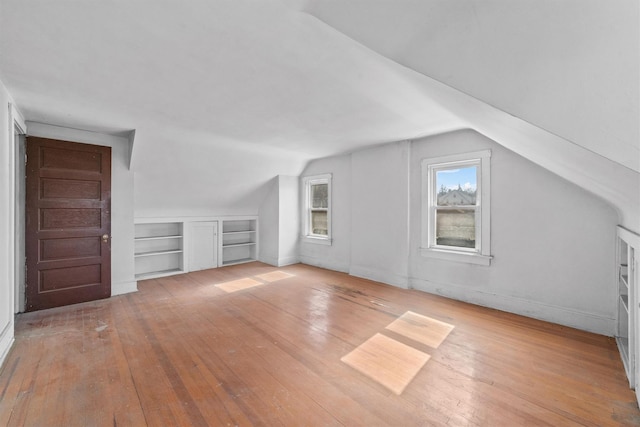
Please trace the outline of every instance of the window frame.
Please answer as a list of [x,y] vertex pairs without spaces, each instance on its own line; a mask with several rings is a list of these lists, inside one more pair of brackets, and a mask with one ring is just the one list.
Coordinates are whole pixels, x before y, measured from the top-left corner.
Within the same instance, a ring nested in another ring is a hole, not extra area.
[[[491,150],[480,151],[433,158],[422,159],[422,236],[420,254],[426,257],[490,266],[491,259],[490,232],[490,166]],[[469,206],[462,206],[463,211],[474,209],[476,241],[475,248],[469,248],[441,245],[436,244],[436,225],[437,211],[444,208],[437,206],[437,195],[438,191],[436,175],[438,171],[450,169],[469,167],[476,166],[477,187],[476,196],[476,204],[473,208]]]
[[[331,213],[332,209],[332,174],[321,174],[319,175],[308,176],[303,178],[304,193],[303,204],[303,228],[302,239],[307,242],[320,244],[331,245],[332,241],[332,217]],[[311,197],[311,186],[319,184],[327,184],[327,235],[314,234],[311,229],[312,223],[311,219],[312,211],[319,208],[312,208]]]

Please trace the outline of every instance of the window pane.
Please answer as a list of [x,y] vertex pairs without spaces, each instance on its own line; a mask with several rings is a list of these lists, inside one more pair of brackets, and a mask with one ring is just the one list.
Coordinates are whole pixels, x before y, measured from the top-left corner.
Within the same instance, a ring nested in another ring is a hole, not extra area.
[[445,169],[436,171],[437,206],[447,206],[476,205],[477,179],[477,166],[471,166],[469,167],[463,167],[455,169]]
[[476,237],[475,226],[475,210],[464,210],[438,209],[436,212],[436,244],[439,245],[469,248],[475,248],[475,241]]
[[311,186],[311,208],[328,208],[328,184],[315,184]]
[[311,233],[315,235],[321,235],[328,236],[328,230],[327,217],[328,219],[327,211],[311,211]]

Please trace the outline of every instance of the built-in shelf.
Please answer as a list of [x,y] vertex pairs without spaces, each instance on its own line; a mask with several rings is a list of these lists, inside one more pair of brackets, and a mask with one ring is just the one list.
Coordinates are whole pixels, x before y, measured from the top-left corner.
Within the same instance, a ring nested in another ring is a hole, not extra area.
[[141,237],[135,238],[135,241],[142,241],[157,240],[176,239],[181,239],[184,237],[180,235],[173,235],[171,236],[166,236],[146,237]]
[[627,313],[629,312],[629,308],[628,295],[620,295],[620,299],[623,306],[623,307]]
[[257,217],[247,217],[249,218],[227,219],[221,220],[222,237],[220,242],[219,261],[219,265],[224,266],[248,262],[256,260],[258,255],[257,248]]
[[616,285],[618,294],[617,325],[616,340],[631,389],[636,388],[638,372],[638,367],[634,365],[636,357],[635,355],[639,333],[636,320],[638,316],[638,280],[636,268],[636,252],[640,246],[640,236],[622,227],[618,227],[618,241],[617,254],[618,272]]
[[618,347],[621,355],[625,371],[629,372],[631,368],[630,363],[630,357],[629,338],[619,337],[618,336],[617,341]]
[[178,274],[184,272],[180,269],[170,269],[168,270],[164,270],[156,271],[148,273],[140,274],[136,275],[136,280],[143,280],[147,279],[173,275]]
[[257,244],[254,242],[246,242],[248,243],[243,243],[225,244],[224,243],[223,248],[233,247],[246,246],[253,246]]
[[135,257],[139,257],[152,256],[169,254],[174,253],[180,253],[184,252],[180,249],[176,249],[174,250],[169,250],[155,251],[145,252],[135,253]]
[[622,281],[626,288],[627,287],[628,289],[628,275],[621,275],[620,277]]
[[225,232],[223,233],[227,235],[240,234],[255,233],[258,231],[254,230],[243,230],[241,231],[231,231]]
[[140,280],[182,273],[184,269],[183,242],[183,222],[145,222],[135,224],[135,263],[136,279]]
[[225,266],[255,261],[258,256],[258,216],[237,216],[235,217],[222,217],[158,219],[141,219],[136,222],[134,240],[135,266],[136,280],[148,279],[221,266]]
[[245,263],[255,261],[255,258],[243,258],[239,259],[235,259],[231,261],[225,261],[223,264],[223,266],[227,266]]

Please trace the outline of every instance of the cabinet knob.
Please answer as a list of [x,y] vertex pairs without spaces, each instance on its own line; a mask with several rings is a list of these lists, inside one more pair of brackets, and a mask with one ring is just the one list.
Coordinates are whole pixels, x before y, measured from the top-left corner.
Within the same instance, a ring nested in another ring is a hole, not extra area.
[[108,241],[109,237],[109,235],[107,234],[103,234],[102,237],[102,241],[106,243]]

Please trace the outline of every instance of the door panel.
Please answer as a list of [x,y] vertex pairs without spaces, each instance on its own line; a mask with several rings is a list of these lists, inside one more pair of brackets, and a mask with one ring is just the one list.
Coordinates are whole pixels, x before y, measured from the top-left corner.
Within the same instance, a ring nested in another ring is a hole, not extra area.
[[31,311],[110,297],[111,292],[110,243],[111,148],[40,138],[28,137],[27,142],[26,237],[27,269],[26,310]]
[[44,199],[86,199],[99,200],[101,196],[100,182],[90,181],[80,181],[43,178],[41,182],[41,189],[42,193],[41,197]]

